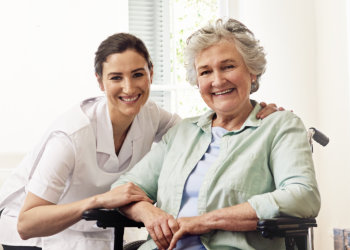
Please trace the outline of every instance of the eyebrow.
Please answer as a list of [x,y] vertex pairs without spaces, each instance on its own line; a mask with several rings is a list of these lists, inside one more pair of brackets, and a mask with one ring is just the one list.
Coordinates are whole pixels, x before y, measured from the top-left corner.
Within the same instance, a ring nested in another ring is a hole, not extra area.
[[[231,63],[235,63],[236,61],[232,59],[226,59],[222,61],[220,61],[220,64]],[[205,65],[198,67],[197,70],[205,69],[209,67],[208,65]]]
[[[131,73],[134,73],[140,71],[145,71],[145,69],[143,68],[139,68],[132,70]],[[106,76],[115,75],[122,75],[122,73],[120,72],[111,72]]]

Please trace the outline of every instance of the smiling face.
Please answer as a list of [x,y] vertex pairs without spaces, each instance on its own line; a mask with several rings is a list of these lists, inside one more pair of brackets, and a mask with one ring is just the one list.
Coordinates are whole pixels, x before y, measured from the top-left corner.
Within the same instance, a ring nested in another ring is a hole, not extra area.
[[129,49],[121,53],[117,53],[109,55],[103,65],[102,77],[97,76],[101,90],[104,91],[107,98],[109,111],[112,120],[117,119],[133,119],[139,112],[141,108],[146,102],[149,96],[150,90],[150,86],[152,79],[153,71],[149,69],[145,58],[134,50]]
[[219,43],[215,44],[208,48],[201,51],[195,58],[195,66],[197,74],[198,85],[202,98],[210,108],[216,112],[217,117],[224,116],[236,116],[242,112],[246,113],[251,110],[252,107],[249,99],[250,95],[251,84],[256,78],[256,76],[250,73],[235,45],[233,41],[221,40]]

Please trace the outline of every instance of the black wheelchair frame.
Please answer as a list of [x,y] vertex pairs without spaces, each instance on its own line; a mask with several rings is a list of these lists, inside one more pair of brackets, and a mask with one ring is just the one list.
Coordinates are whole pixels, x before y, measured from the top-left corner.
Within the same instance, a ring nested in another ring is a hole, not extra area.
[[[294,250],[294,245],[300,250],[308,250],[308,237],[310,228],[317,226],[316,221],[314,218],[278,217],[280,218],[267,219],[258,221],[257,226],[257,231],[259,231],[263,237],[268,238],[281,237],[285,238],[286,250]],[[115,229],[114,248],[116,250],[123,250],[123,243],[124,229],[127,227],[137,227],[139,228],[144,227],[144,223],[132,221],[123,215],[117,210],[97,209],[93,209],[85,211],[82,218],[89,221],[96,220],[97,222],[97,226],[103,228],[113,227]],[[137,242],[132,245],[140,244],[144,242]]]

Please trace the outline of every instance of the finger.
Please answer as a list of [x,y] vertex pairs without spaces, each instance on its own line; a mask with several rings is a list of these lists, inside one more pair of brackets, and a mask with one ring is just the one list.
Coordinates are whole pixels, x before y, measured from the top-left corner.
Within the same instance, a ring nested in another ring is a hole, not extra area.
[[155,232],[153,228],[147,228],[147,230],[149,234],[157,246],[158,249],[162,249],[162,245],[160,244]]
[[279,111],[283,111],[286,110],[282,107],[279,107],[278,110]]
[[275,103],[271,103],[266,105],[268,107],[277,108],[277,105]]
[[267,106],[268,105],[264,102],[260,102],[260,106],[263,108]]
[[257,113],[256,118],[258,119],[262,119],[275,112],[278,110],[276,106],[274,105],[276,104],[270,104],[268,105],[264,108],[263,108]]
[[170,245],[169,244],[166,239],[160,226],[158,226],[158,225],[154,227],[154,231],[155,231],[156,238],[159,244],[162,248],[163,249],[168,249],[166,248]]
[[182,238],[182,237],[184,233],[180,228],[179,232],[178,230],[177,233],[174,234],[169,246],[169,250],[171,250],[175,248],[176,246],[177,241]]
[[179,229],[180,228],[178,222],[174,219],[170,219],[168,222],[168,224],[172,232],[172,234],[175,234]]
[[173,234],[171,230],[168,225],[169,224],[162,224],[161,228],[164,236],[167,243],[167,247],[170,243],[172,239],[173,235]]
[[154,202],[148,197],[143,195],[132,195],[131,197],[130,195],[130,200],[135,202],[138,201],[146,201],[152,203]]

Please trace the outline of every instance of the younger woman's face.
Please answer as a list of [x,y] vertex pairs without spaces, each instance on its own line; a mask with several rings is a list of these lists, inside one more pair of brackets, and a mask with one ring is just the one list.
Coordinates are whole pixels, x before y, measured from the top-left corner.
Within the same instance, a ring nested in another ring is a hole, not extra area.
[[97,76],[101,90],[104,91],[108,101],[108,106],[111,117],[115,117],[124,118],[122,117],[133,118],[138,114],[141,108],[146,102],[149,96],[150,90],[150,85],[152,81],[153,71],[148,68],[148,64],[143,56],[134,50],[129,49],[121,53],[117,53],[109,55],[103,64],[102,77]]

